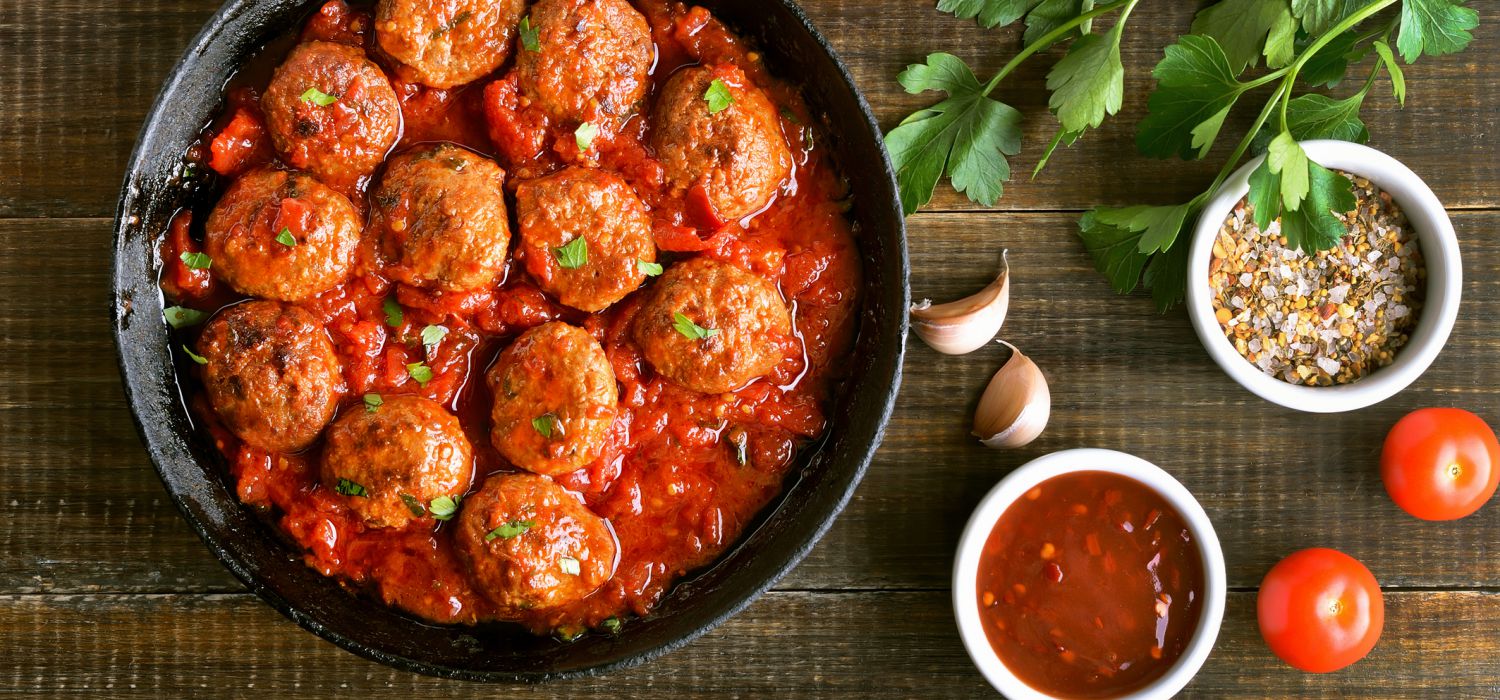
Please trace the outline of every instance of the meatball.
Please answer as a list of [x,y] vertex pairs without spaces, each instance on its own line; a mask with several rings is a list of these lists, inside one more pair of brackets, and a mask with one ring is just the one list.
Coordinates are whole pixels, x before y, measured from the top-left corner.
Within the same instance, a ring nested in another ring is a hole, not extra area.
[[295,47],[276,70],[261,102],[273,143],[285,161],[296,168],[310,171],[328,184],[346,191],[361,184],[380,164],[399,137],[402,120],[398,98],[383,72],[358,47],[314,40]]
[[656,59],[648,21],[625,0],[539,0],[531,9],[529,19],[537,34],[537,50],[520,49],[517,58],[518,81],[522,91],[551,118],[567,122],[621,122],[647,94],[649,73]]
[[324,326],[308,312],[298,307],[271,301],[252,301],[226,308],[206,324],[197,342],[198,352],[205,360],[202,377],[208,400],[226,427],[248,445],[274,452],[294,452],[310,445],[333,416],[343,387],[340,363]]
[[491,441],[502,456],[517,466],[540,474],[559,475],[574,471],[599,457],[618,410],[618,393],[613,369],[599,343],[584,330],[561,322],[550,322],[527,331],[501,353],[486,377],[493,396]]
[[641,200],[623,179],[607,171],[572,167],[549,176],[521,183],[516,192],[520,242],[518,252],[530,273],[542,289],[555,295],[563,304],[588,312],[600,311],[634,291],[646,278],[640,263],[653,263],[656,258],[651,221]]
[[347,198],[307,175],[266,169],[249,172],[233,182],[221,198],[208,219],[205,231],[205,250],[214,262],[213,272],[241,294],[293,302],[311,297],[345,282],[352,273],[355,251],[361,236],[362,218]]
[[361,407],[346,411],[328,430],[321,461],[321,484],[347,496],[347,505],[369,525],[377,527],[396,527],[425,516],[432,500],[441,497],[459,498],[471,484],[473,473],[473,452],[458,418],[430,399],[408,395],[385,396],[382,404],[372,409]]
[[[678,194],[698,186],[719,220],[734,221],[758,212],[768,204],[791,173],[792,156],[782,134],[777,110],[769,100],[737,67],[725,65],[710,68],[697,66],[681,69],[667,81],[655,109],[656,127],[651,139],[672,190]],[[732,101],[723,106],[717,102],[725,89]],[[713,113],[711,105],[722,108]]]
[[617,543],[608,522],[588,510],[575,496],[543,476],[511,473],[492,476],[463,502],[454,538],[459,555],[465,560],[476,588],[509,616],[521,611],[553,608],[583,599],[601,587],[612,576],[617,559]]
[[525,6],[525,0],[380,0],[377,6],[375,28],[378,47],[400,64],[396,71],[403,80],[418,82],[436,88],[447,88],[471,82],[496,70],[508,56],[511,40]]
[[391,276],[407,284],[456,292],[480,288],[494,283],[503,273],[510,238],[506,206],[502,186],[505,173],[497,164],[460,147],[445,143],[422,147],[392,158],[372,198],[371,233],[377,240]]
[[633,336],[645,356],[658,373],[687,388],[704,393],[729,392],[767,373],[786,356],[792,331],[790,315],[776,287],[764,279],[727,263],[700,257],[676,265],[667,270],[638,311],[633,323]]

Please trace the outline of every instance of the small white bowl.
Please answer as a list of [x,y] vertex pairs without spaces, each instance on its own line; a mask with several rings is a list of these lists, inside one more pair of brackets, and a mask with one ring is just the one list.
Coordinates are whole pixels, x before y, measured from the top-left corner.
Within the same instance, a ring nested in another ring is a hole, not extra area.
[[1354,410],[1375,404],[1397,393],[1417,379],[1437,357],[1452,330],[1459,308],[1462,274],[1458,242],[1449,216],[1430,188],[1406,166],[1380,151],[1354,143],[1331,140],[1315,140],[1300,143],[1311,160],[1327,168],[1345,171],[1364,177],[1399,203],[1421,245],[1428,275],[1425,301],[1410,340],[1397,354],[1393,362],[1352,383],[1325,387],[1309,387],[1289,383],[1263,372],[1235,350],[1214,315],[1208,271],[1213,243],[1226,217],[1248,191],[1248,178],[1265,156],[1251,160],[1229,177],[1206,205],[1199,216],[1188,257],[1187,310],[1204,348],[1229,376],[1251,392],[1273,403],[1306,412],[1327,413]]
[[1120,696],[1120,700],[1167,700],[1183,688],[1199,670],[1213,648],[1221,625],[1226,599],[1226,574],[1222,550],[1210,519],[1190,492],[1172,476],[1154,464],[1129,454],[1111,450],[1084,448],[1054,452],[1023,465],[1000,481],[979,503],[960,537],[953,572],[953,604],[959,633],[970,658],[992,686],[1011,700],[1054,700],[1052,696],[1036,690],[1015,676],[994,651],[982,626],[977,591],[978,569],[982,551],[999,518],[1018,498],[1042,482],[1063,474],[1082,471],[1101,471],[1123,475],[1151,487],[1182,515],[1201,553],[1204,577],[1204,596],[1198,625],[1181,657],[1156,681],[1134,692]]

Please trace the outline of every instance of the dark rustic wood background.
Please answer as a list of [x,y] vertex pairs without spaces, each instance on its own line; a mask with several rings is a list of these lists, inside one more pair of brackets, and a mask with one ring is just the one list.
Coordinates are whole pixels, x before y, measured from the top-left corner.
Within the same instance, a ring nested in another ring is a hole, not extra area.
[[[999,247],[1011,248],[1015,298],[1004,336],[1039,361],[1051,378],[1055,413],[1044,438],[1018,452],[987,451],[965,435],[974,398],[999,362],[1000,350],[946,358],[912,340],[898,411],[873,466],[850,506],[805,563],[744,613],[686,648],[643,667],[598,678],[507,690],[429,679],[367,662],[305,632],[245,591],[213,558],[172,507],[140,445],[122,397],[108,319],[111,221],[122,169],[150,102],[186,43],[218,5],[211,0],[3,0],[0,4],[0,434],[0,693],[31,696],[186,697],[241,695],[296,697],[358,692],[367,697],[638,696],[642,695],[932,697],[985,695],[987,687],[960,647],[951,618],[947,581],[957,534],[978,497],[1016,465],[1048,451],[1082,445],[1122,449],[1163,465],[1197,494],[1222,536],[1232,592],[1218,647],[1186,695],[1201,697],[1293,696],[1494,698],[1500,695],[1500,503],[1456,523],[1424,523],[1402,514],[1385,495],[1376,468],[1380,438],[1401,414],[1419,406],[1456,404],[1499,423],[1500,199],[1500,21],[1486,15],[1469,52],[1409,67],[1410,103],[1401,111],[1377,88],[1365,113],[1375,146],[1401,159],[1427,180],[1453,213],[1465,260],[1464,306],[1448,348],[1415,386],[1380,406],[1344,415],[1307,416],[1264,403],[1227,380],[1202,351],[1181,310],[1159,316],[1146,298],[1113,295],[1073,234],[1078,210],[1097,204],[1182,202],[1207,184],[1218,161],[1188,164],[1139,158],[1131,141],[1160,48],[1189,25],[1194,2],[1151,0],[1137,9],[1126,44],[1127,98],[1120,118],[1057,157],[1038,180],[1013,180],[999,209],[981,212],[946,190],[910,223],[913,294],[947,300],[985,284]],[[1292,550],[1317,545],[1337,547],[1363,560],[1386,588],[1387,622],[1382,641],[1367,659],[1335,675],[1305,675],[1278,662],[1259,639],[1254,620],[1255,588],[1270,565]],[[1017,50],[1015,33],[986,31],[935,11],[932,0],[804,0],[804,7],[848,63],[886,128],[933,97],[902,94],[893,76],[930,50],[952,50],[988,74]],[[1025,174],[1052,130],[1040,65],[1023,70],[1000,89],[1028,118],[1026,152],[1012,162]]]

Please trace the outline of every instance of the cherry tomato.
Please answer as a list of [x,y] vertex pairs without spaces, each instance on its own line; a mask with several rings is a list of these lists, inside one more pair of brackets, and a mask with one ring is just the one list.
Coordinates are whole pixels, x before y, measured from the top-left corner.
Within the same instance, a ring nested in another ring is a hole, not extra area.
[[1291,554],[1272,568],[1262,582],[1257,599],[1258,622],[1262,637],[1277,656],[1290,665],[1304,671],[1323,673],[1339,670],[1363,658],[1373,649],[1381,634],[1384,618],[1383,598],[1376,579],[1359,561],[1339,551],[1326,548],[1311,548]]
[[1386,490],[1396,504],[1411,515],[1426,520],[1452,520],[1471,515],[1490,499],[1500,485],[1500,445],[1493,430],[1478,416],[1468,411],[1454,408],[1427,408],[1412,412],[1396,423],[1386,437],[1381,457],[1381,471]]

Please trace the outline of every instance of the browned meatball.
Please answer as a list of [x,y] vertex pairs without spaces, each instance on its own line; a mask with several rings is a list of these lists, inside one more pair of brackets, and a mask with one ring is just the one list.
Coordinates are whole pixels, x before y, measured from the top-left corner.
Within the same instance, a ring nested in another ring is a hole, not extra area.
[[308,312],[298,307],[271,301],[252,301],[224,309],[206,324],[197,342],[198,354],[208,361],[202,366],[206,397],[226,427],[248,445],[274,452],[294,452],[310,445],[333,416],[343,385],[339,361],[324,326]]
[[401,64],[396,71],[403,79],[438,88],[447,88],[471,82],[497,69],[508,56],[512,37],[525,6],[525,0],[380,0],[376,12],[376,39],[381,50]]
[[769,281],[727,263],[699,257],[668,268],[634,318],[633,336],[645,356],[658,373],[690,389],[706,393],[726,392],[740,387],[768,372],[785,357],[791,334],[791,319],[778,291]]
[[545,477],[528,474],[503,474],[492,476],[463,503],[454,538],[459,554],[468,564],[471,578],[480,592],[501,608],[502,614],[513,615],[519,611],[553,608],[583,599],[598,589],[612,576],[617,559],[617,543],[608,522],[588,510],[577,498]]
[[473,478],[472,450],[458,418],[430,399],[408,395],[383,396],[383,403],[373,409],[363,406],[348,410],[329,428],[321,460],[321,479],[323,486],[345,495],[349,507],[368,524],[377,527],[398,527],[426,515],[432,500],[441,497],[457,498],[466,491]]
[[437,144],[407,152],[391,160],[372,199],[371,235],[376,236],[392,277],[408,284],[446,291],[466,291],[493,284],[503,271],[509,243],[507,211],[502,186],[505,173],[498,165],[463,148],[449,144]]
[[584,330],[561,322],[550,322],[527,331],[502,353],[488,373],[488,384],[493,396],[491,441],[501,455],[519,467],[542,474],[559,475],[574,471],[599,457],[617,413],[618,393],[613,369],[598,342]]
[[[651,139],[673,191],[680,192],[699,186],[720,220],[733,221],[763,209],[790,175],[793,159],[781,132],[777,110],[760,89],[753,85],[737,67],[723,65],[711,67],[698,66],[681,69],[667,81],[655,109],[656,128]],[[726,105],[720,104],[721,85],[733,101]],[[714,105],[719,111],[711,112],[710,88],[713,88]]]
[[607,122],[612,124],[631,114],[648,89],[648,76],[655,59],[649,26],[644,17],[625,0],[539,0],[532,8],[528,18],[537,33],[537,51],[521,47],[516,60],[520,89],[552,118],[568,122]]
[[235,180],[216,205],[206,224],[205,250],[214,262],[213,272],[241,294],[281,300],[296,301],[319,294],[349,279],[362,229],[362,219],[347,198],[307,175],[267,169],[250,172]]
[[555,295],[564,304],[589,312],[602,310],[635,290],[646,277],[640,263],[653,263],[657,257],[649,218],[644,205],[629,184],[614,174],[600,170],[572,167],[540,179],[523,182],[516,190],[520,241],[518,253],[541,288]]
[[399,101],[384,73],[358,47],[314,40],[294,47],[276,71],[261,102],[274,146],[288,164],[313,173],[328,184],[346,191],[362,182],[379,165],[398,138],[402,122]]

